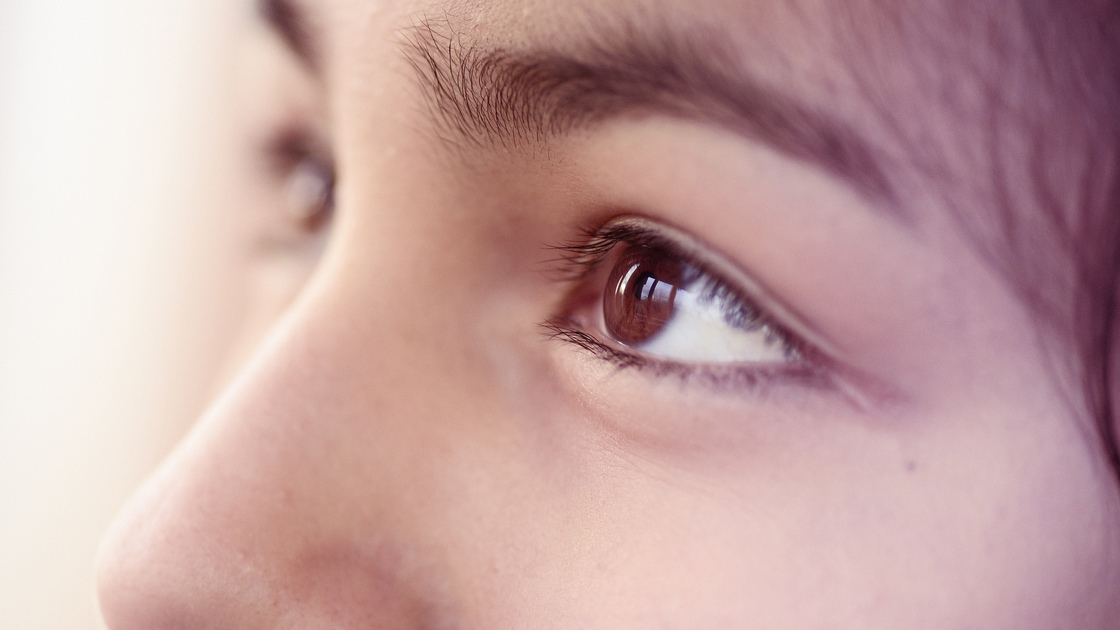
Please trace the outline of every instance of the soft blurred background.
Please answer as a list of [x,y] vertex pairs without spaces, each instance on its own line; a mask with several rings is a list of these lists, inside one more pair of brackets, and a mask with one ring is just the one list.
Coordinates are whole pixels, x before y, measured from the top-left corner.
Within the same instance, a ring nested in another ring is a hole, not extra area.
[[227,272],[234,250],[219,218],[236,210],[227,189],[233,152],[227,112],[232,80],[233,35],[246,9],[234,0],[0,0],[0,629],[97,629],[92,567],[99,538],[119,506],[189,426],[214,390],[213,376],[236,327],[238,279]]

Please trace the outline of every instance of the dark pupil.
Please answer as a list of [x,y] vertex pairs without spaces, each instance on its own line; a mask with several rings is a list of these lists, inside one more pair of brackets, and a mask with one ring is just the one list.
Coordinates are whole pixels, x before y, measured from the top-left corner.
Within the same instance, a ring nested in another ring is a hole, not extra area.
[[681,283],[682,263],[672,254],[655,248],[630,246],[619,259],[609,276],[604,297],[604,318],[608,332],[618,341],[628,344],[641,343],[655,336],[673,316],[676,293]]

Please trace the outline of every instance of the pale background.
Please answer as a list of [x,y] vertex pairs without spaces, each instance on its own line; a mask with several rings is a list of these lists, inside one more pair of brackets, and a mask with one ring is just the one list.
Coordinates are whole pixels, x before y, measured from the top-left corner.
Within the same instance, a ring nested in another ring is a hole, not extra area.
[[247,3],[236,0],[0,0],[0,629],[98,629],[92,580],[96,544],[115,511],[184,431],[213,392],[215,369],[237,323],[237,278],[227,272],[232,249],[218,219],[236,210],[228,192],[232,135],[227,125],[232,35]]

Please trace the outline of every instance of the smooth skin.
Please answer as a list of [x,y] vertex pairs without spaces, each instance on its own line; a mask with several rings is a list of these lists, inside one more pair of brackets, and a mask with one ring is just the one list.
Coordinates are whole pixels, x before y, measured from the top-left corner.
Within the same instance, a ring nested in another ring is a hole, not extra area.
[[[944,147],[967,141],[973,120],[924,94],[909,69],[953,65],[920,47],[888,55],[907,38],[869,18],[860,55],[848,51],[827,3],[707,0],[683,6],[644,0],[582,3],[326,0],[304,3],[313,63],[302,61],[260,23],[248,28],[250,138],[295,119],[331,144],[339,180],[333,224],[302,231],[285,216],[280,185],[262,178],[246,184],[261,226],[294,245],[256,261],[284,295],[301,291],[246,368],[120,517],[104,544],[99,565],[102,614],[110,628],[618,628],[1099,629],[1120,627],[1120,493],[1089,417],[1056,375],[1030,310],[950,216],[950,202],[983,213],[990,204],[969,151],[947,151],[940,181],[927,180],[897,138],[908,133]],[[521,142],[473,142],[438,121],[405,49],[409,30],[426,19],[478,48],[582,54],[589,36],[638,18],[683,31],[719,32],[757,82],[844,122],[883,155],[893,197],[889,202],[828,168],[707,120],[660,111],[615,116]],[[624,369],[548,334],[541,323],[566,314],[593,326],[597,312],[571,295],[597,289],[555,274],[556,249],[619,216],[639,216],[687,234],[758,288],[757,303],[827,358],[827,379],[690,377],[652,367]],[[905,122],[890,136],[882,112],[906,110]],[[885,8],[861,2],[869,17]],[[1003,159],[1025,160],[1012,146]]]

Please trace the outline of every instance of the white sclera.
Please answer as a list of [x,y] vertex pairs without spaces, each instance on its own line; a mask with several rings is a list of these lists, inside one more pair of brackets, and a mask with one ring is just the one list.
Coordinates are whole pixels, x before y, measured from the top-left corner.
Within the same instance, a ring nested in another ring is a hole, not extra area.
[[648,354],[675,361],[714,363],[783,363],[791,360],[788,345],[768,324],[760,323],[744,327],[736,327],[729,323],[725,315],[731,296],[708,296],[706,281],[700,279],[678,290],[675,297],[673,316],[657,334],[648,340],[631,346]]

